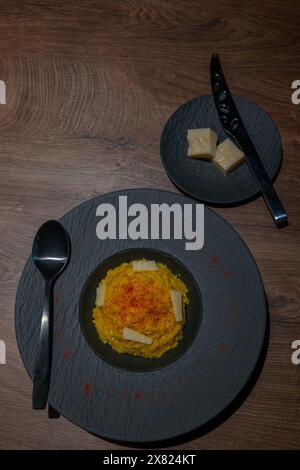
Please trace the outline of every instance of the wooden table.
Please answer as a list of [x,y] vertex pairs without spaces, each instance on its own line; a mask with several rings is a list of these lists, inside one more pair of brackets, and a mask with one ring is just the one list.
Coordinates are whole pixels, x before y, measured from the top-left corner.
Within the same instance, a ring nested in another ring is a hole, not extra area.
[[300,367],[291,363],[291,343],[300,337],[300,261],[299,252],[300,230],[300,170],[299,139],[300,107],[291,103],[291,82],[300,78],[300,3],[292,0],[245,1],[241,0],[173,1],[93,1],[63,2],[57,0],[0,2],[0,79],[6,82],[6,105],[0,105],[1,179],[0,191],[1,203],[0,337],[7,345],[7,365],[0,365],[0,448],[99,449],[123,448],[90,435],[63,419],[49,421],[45,412],[33,412],[31,408],[32,385],[20,359],[14,332],[14,302],[19,278],[24,264],[30,253],[32,240],[37,229],[46,219],[58,218],[78,204],[99,194],[122,188],[147,187],[176,191],[164,172],[159,155],[160,134],[165,121],[178,106],[193,97],[210,93],[209,63],[212,52],[219,52],[233,92],[255,101],[271,114],[281,133],[285,158],[275,185],[289,214],[290,227],[277,230],[261,198],[244,206],[215,210],[230,222],[244,239],[256,259],[264,281],[269,303],[271,326],[270,343],[264,368],[251,395],[228,420],[207,435],[179,446],[184,449],[300,448]]

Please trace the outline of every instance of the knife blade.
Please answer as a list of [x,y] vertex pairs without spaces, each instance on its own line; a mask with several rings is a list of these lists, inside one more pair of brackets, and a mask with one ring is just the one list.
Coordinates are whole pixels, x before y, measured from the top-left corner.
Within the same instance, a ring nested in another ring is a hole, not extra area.
[[263,164],[249,135],[237,109],[228,86],[223,72],[218,54],[213,54],[211,59],[210,70],[212,91],[216,108],[223,128],[225,132],[243,151],[248,165],[262,194],[266,204],[271,213],[275,223],[279,226],[286,225],[287,221],[287,214],[275,190]]

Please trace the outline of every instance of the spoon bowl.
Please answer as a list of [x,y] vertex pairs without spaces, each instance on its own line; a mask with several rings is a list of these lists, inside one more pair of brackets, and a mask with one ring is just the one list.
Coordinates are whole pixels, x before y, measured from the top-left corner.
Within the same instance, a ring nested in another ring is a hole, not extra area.
[[62,225],[58,221],[50,220],[43,224],[38,231],[33,242],[32,252],[32,256],[34,263],[45,279],[55,279],[61,272],[64,268],[68,260],[69,256],[70,246],[68,234]]

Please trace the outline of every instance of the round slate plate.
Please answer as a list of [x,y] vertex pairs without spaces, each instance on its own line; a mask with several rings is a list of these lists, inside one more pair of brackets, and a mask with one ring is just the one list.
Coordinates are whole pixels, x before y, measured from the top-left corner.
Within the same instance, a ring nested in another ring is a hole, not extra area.
[[[160,147],[162,163],[170,179],[183,192],[210,205],[237,205],[253,198],[260,194],[253,176],[247,164],[243,164],[226,177],[208,160],[187,158],[187,130],[191,128],[210,128],[217,133],[219,143],[228,138],[221,126],[214,103],[213,96],[211,95],[194,99],[184,104],[174,112],[167,122],[162,133]],[[269,115],[261,108],[254,103],[241,97],[235,97],[234,100],[243,121],[271,180],[274,180],[280,168],[282,155],[282,146],[279,131]]]
[[[141,202],[150,210],[150,204],[192,204],[195,209],[196,202],[184,196],[157,190],[142,189],[116,192],[100,196],[88,201],[65,215],[61,221],[70,234],[72,253],[70,263],[55,285],[54,306],[55,316],[53,362],[49,401],[56,410],[69,420],[90,432],[109,439],[128,442],[151,442],[169,439],[189,432],[207,423],[228,407],[239,394],[253,373],[264,344],[266,325],[266,303],[263,285],[258,269],[248,249],[239,236],[228,223],[209,209],[205,208],[205,240],[203,249],[198,251],[185,250],[185,240],[112,240],[100,241],[96,235],[96,226],[99,219],[96,215],[96,207],[102,203],[111,203],[118,209],[119,195],[128,195],[128,205]],[[101,263],[116,253],[139,248],[163,252],[175,259],[191,274],[200,289],[202,307],[200,324],[189,347],[173,361],[155,370],[131,370],[127,367],[115,367],[108,361],[96,354],[87,342],[80,325],[80,302],[86,282]],[[27,371],[32,378],[38,338],[43,299],[43,281],[29,258],[21,277],[16,300],[15,317],[17,339],[21,355]]]

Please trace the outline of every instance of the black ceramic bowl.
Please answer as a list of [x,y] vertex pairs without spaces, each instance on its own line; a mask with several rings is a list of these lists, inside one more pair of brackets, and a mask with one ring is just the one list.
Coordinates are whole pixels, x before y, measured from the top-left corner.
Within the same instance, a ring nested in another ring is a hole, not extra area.
[[[178,359],[181,355],[185,353],[192,343],[197,333],[201,323],[202,313],[202,304],[200,291],[198,286],[189,270],[180,262],[172,256],[161,251],[149,249],[136,248],[120,252],[109,257],[102,262],[91,274],[84,285],[80,299],[79,318],[81,327],[86,340],[93,351],[103,360],[115,367],[127,370],[132,372],[149,371],[155,370],[168,365]],[[96,289],[101,279],[104,278],[109,270],[116,267],[125,262],[129,262],[135,259],[140,259],[142,258],[153,260],[165,264],[174,274],[179,275],[188,288],[189,304],[186,309],[186,316],[187,320],[185,325],[182,339],[174,349],[168,351],[159,358],[149,359],[118,353],[113,350],[110,345],[103,343],[99,338],[95,327],[92,321],[92,310],[95,305]]]

